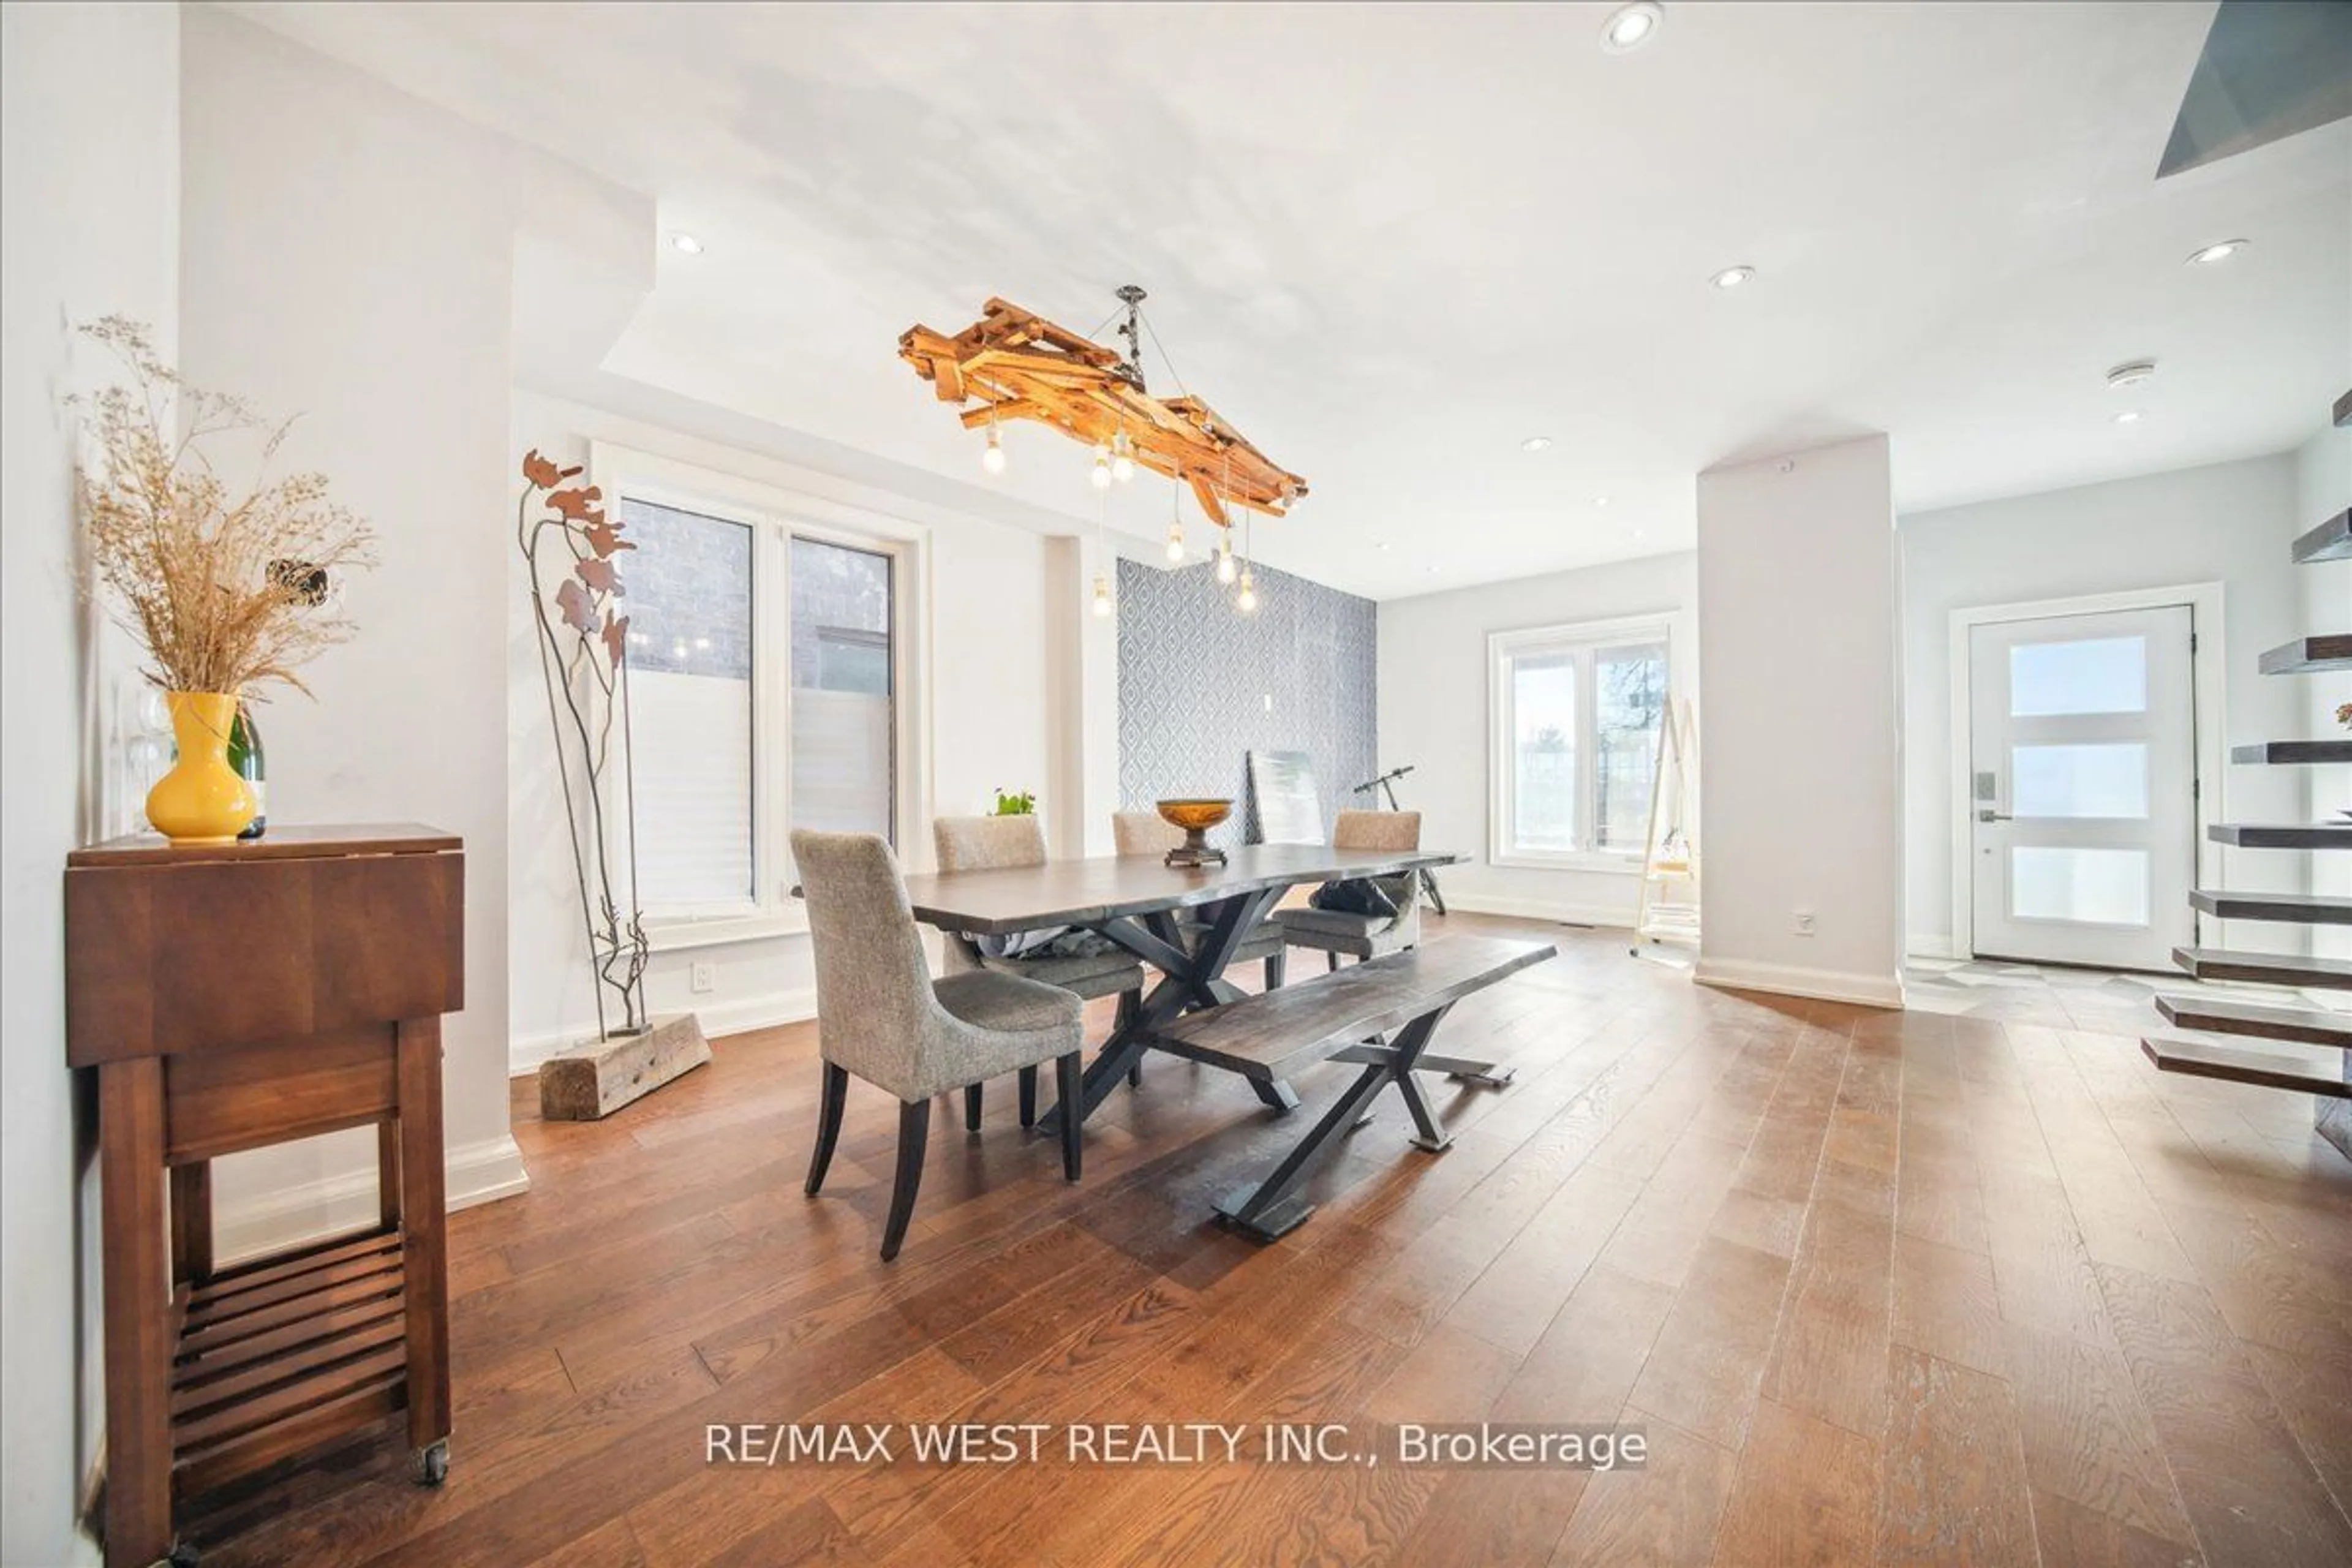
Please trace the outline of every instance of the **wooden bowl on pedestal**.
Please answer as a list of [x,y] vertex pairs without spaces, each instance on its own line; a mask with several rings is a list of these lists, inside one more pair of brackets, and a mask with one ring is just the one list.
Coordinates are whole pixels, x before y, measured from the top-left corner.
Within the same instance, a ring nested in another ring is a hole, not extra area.
[[1163,820],[1185,832],[1185,843],[1167,852],[1164,862],[1171,868],[1189,868],[1224,865],[1227,859],[1223,851],[1207,845],[1206,831],[1229,818],[1233,805],[1232,799],[1197,798],[1178,798],[1159,800],[1155,807]]

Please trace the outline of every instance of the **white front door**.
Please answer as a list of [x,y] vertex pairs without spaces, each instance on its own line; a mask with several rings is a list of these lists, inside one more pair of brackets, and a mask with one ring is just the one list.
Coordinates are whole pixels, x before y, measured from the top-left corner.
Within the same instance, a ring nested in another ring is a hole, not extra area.
[[2194,915],[2187,901],[2195,873],[2197,843],[2191,610],[2179,605],[1977,625],[1970,629],[1972,952],[1978,955],[2146,970],[2168,970],[2171,947],[2194,943]]

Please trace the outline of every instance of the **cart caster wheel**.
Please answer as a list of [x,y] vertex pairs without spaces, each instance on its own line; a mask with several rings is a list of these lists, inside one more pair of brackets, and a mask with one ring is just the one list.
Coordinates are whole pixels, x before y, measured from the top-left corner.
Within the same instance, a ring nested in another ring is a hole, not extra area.
[[439,1487],[445,1480],[448,1471],[448,1450],[446,1439],[441,1439],[415,1453],[412,1458],[412,1477],[417,1485],[428,1487]]

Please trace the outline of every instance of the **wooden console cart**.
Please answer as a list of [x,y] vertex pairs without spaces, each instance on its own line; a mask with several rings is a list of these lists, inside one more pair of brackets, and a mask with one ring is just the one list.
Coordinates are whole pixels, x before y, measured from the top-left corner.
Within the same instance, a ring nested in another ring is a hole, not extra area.
[[[446,1475],[450,1412],[442,1137],[440,1016],[463,1006],[463,852],[458,837],[426,827],[276,828],[262,841],[176,849],[149,837],[119,840],[72,853],[65,877],[68,1063],[98,1071],[107,1424],[106,1562],[112,1568],[191,1558],[174,1546],[173,1503],[405,1408],[415,1477],[432,1484]],[[370,1124],[379,1131],[379,1223],[359,1233],[216,1269],[212,1254],[210,1161],[232,1152]]]

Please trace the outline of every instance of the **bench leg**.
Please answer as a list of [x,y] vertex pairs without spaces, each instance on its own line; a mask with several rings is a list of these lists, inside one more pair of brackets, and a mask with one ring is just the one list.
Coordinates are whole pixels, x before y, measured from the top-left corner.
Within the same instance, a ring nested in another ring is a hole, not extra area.
[[1262,1102],[1279,1116],[1286,1116],[1298,1108],[1300,1101],[1296,1092],[1286,1080],[1276,1079],[1271,1080],[1251,1079],[1252,1087]]
[[[1453,1079],[1480,1087],[1502,1089],[1515,1081],[1516,1068],[1508,1065],[1427,1053],[1419,1058],[1414,1070],[1443,1073]],[[1354,1063],[1366,1063],[1385,1058],[1380,1042],[1372,1041],[1335,1053],[1329,1059]]]
[[1313,1171],[1338,1151],[1339,1140],[1390,1080],[1390,1069],[1384,1066],[1367,1066],[1339,1100],[1265,1180],[1253,1188],[1236,1189],[1215,1203],[1216,1212],[1235,1229],[1256,1240],[1270,1242],[1297,1227],[1312,1214],[1314,1205],[1296,1196],[1297,1190]]
[[1418,1070],[1444,1073],[1451,1079],[1482,1087],[1507,1088],[1515,1079],[1516,1068],[1506,1065],[1444,1056],[1423,1055],[1418,1065]]

